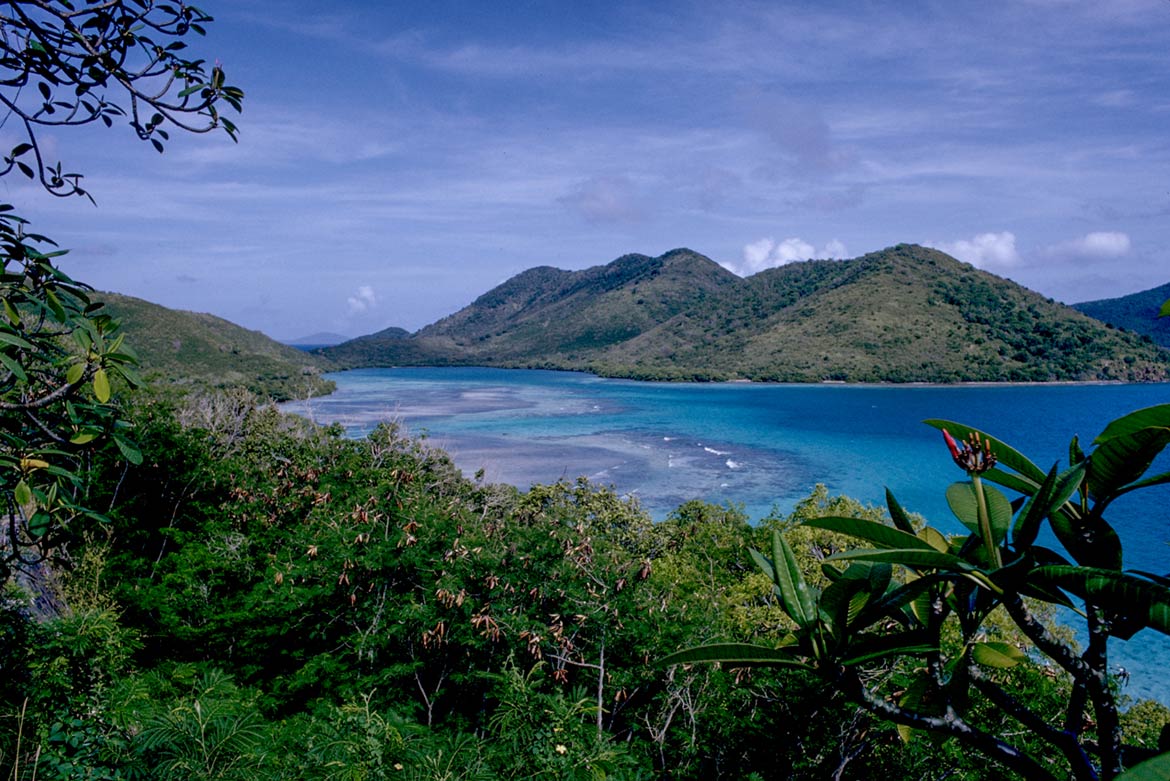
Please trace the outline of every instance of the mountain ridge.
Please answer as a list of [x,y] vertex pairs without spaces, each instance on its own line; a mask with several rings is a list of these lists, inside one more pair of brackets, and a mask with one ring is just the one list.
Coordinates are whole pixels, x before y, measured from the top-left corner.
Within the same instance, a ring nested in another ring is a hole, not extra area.
[[1164,347],[1170,348],[1170,318],[1159,318],[1159,313],[1163,303],[1170,299],[1170,283],[1125,296],[1084,302],[1071,305],[1077,310],[1113,326],[1148,336],[1156,343]]
[[606,264],[572,272],[541,265],[521,273],[481,295],[469,305],[412,334],[383,338],[371,335],[320,352],[344,367],[388,365],[469,365],[585,370],[608,376],[653,379],[888,382],[1031,381],[1156,381],[1170,378],[1170,353],[1135,335],[1116,331],[1069,307],[930,248],[903,244],[849,260],[810,260],[769,269],[742,279],[694,250],[680,248],[656,257],[628,253]]

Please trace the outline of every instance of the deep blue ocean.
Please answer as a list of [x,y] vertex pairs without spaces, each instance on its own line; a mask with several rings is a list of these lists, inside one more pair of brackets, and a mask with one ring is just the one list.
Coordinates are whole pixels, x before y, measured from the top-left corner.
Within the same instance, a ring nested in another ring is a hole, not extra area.
[[[908,511],[920,513],[943,531],[964,531],[948,510],[943,492],[950,483],[965,478],[952,462],[939,433],[921,422],[928,417],[952,420],[976,427],[1011,444],[1046,471],[1056,461],[1066,462],[1070,438],[1077,434],[1086,450],[1109,421],[1135,409],[1170,402],[1170,385],[1027,385],[897,386],[651,383],[605,379],[579,373],[471,368],[404,368],[358,370],[331,374],[339,389],[330,396],[283,406],[322,423],[341,422],[352,436],[362,436],[381,421],[394,420],[448,452],[468,476],[483,468],[487,480],[527,486],[583,475],[633,497],[658,520],[690,498],[739,505],[754,519],[788,511],[818,483],[865,502],[884,505],[884,488],[889,487]],[[1125,542],[1126,566],[1164,574],[1170,571],[1170,487],[1160,487],[1117,500],[1108,515]],[[1170,684],[1163,671],[1170,668],[1170,638],[1146,630],[1112,648],[1113,659],[1132,673],[1126,694],[1170,702]],[[1159,471],[1170,471],[1170,456],[1154,466]]]

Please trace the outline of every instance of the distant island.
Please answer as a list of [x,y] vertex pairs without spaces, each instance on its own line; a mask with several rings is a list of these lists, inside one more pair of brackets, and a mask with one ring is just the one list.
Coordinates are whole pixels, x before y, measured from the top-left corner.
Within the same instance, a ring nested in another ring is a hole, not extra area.
[[708,258],[687,248],[654,257],[630,253],[604,265],[573,272],[540,266],[513,277],[455,313],[415,332],[392,328],[315,351],[338,368],[469,365],[589,371],[604,376],[651,380],[742,380],[800,382],[942,382],[1166,381],[1170,376],[1170,352],[1143,335],[1109,325],[1015,283],[980,270],[931,248],[903,244],[851,260],[817,260],[788,264],[742,279]]
[[283,340],[283,344],[301,349],[318,348],[336,345],[348,341],[350,337],[332,332],[318,332],[309,335],[296,338],[289,340]]

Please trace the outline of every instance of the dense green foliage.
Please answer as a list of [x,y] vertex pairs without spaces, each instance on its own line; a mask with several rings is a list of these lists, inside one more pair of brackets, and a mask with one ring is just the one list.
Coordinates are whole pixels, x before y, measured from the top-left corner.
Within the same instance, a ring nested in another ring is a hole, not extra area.
[[[764,779],[910,777],[986,778],[988,770],[956,744],[902,743],[900,713],[860,703],[817,668],[655,667],[654,662],[678,648],[715,643],[763,647],[823,621],[808,611],[813,587],[820,591],[825,625],[849,624],[857,595],[877,595],[889,576],[830,583],[831,565],[803,582],[798,613],[790,583],[776,595],[778,566],[761,575],[751,546],[787,538],[784,573],[811,571],[828,559],[869,557],[840,532],[881,528],[882,512],[817,490],[790,515],[751,526],[737,509],[690,502],[656,525],[634,504],[583,480],[519,490],[465,479],[445,454],[384,425],[362,441],[281,413],[244,389],[301,396],[317,378],[301,359],[217,321],[110,295],[109,309],[126,318],[155,386],[127,403],[118,397],[138,380],[117,323],[86,288],[55,269],[48,243],[3,210],[0,416],[7,526],[0,553],[19,576],[0,580],[0,781],[79,779]],[[111,121],[125,114],[138,137],[160,148],[169,127],[236,132],[216,106],[240,107],[241,91],[225,85],[223,72],[180,54],[210,18],[192,6],[139,0],[17,0],[0,12],[0,97],[27,135],[3,163],[57,195],[84,194],[79,177],[43,161],[37,127]],[[694,315],[729,301],[778,325],[793,306],[846,287],[839,274],[923,270],[919,249],[850,265],[811,265],[808,278],[760,277],[752,290],[691,252],[627,258],[581,275],[537,269],[528,278],[556,328],[532,320],[514,333],[511,288],[483,301],[500,312],[472,314],[470,326],[539,341],[555,334],[563,360],[586,361],[598,348],[622,348],[663,327],[704,360],[723,350],[768,350],[768,340],[737,342],[743,329],[721,330]],[[1126,715],[1097,707],[1104,684],[1067,665],[1050,675],[1003,643],[958,635],[946,639],[1015,661],[1006,673],[1039,720],[1085,714],[1084,691],[1096,707],[1099,756],[1111,756],[1113,734],[1152,746],[1170,713],[1155,703],[1139,703]],[[1050,569],[1051,585],[1084,596],[1109,619],[1166,627],[1157,578],[1111,572],[1112,537],[1090,524],[1095,537],[1078,549],[1078,528],[1060,538],[1082,566],[1084,555],[1104,574]],[[937,285],[934,294],[973,323],[1006,306],[1016,317],[1002,341],[1033,355],[1031,321],[994,287],[953,300]],[[1085,472],[1096,501],[1107,482],[1170,439],[1142,424],[1113,432],[1109,468]],[[1092,373],[1117,354],[1074,351],[1085,339],[1076,320],[1049,333]],[[897,658],[883,658],[875,679],[914,690],[921,671]],[[936,556],[971,557],[986,548],[928,536]],[[451,360],[466,360],[466,344],[438,328],[430,337]],[[997,735],[1016,728],[1007,718],[980,710],[979,728]],[[390,330],[385,340],[437,355],[426,341]],[[654,371],[675,360],[647,338]],[[885,625],[878,647],[903,640],[897,625]],[[828,650],[860,650],[840,631]],[[1157,360],[1135,357],[1133,372],[1155,371]],[[682,363],[685,372],[721,372],[722,366]],[[1027,729],[1021,741],[1030,751],[1045,735]],[[1120,609],[1113,586],[1144,611]],[[1137,455],[1117,444],[1140,439]],[[981,612],[977,625],[1000,630]]]
[[1147,336],[1161,346],[1170,348],[1170,321],[1162,315],[1163,305],[1170,296],[1170,283],[1152,289],[1117,298],[1098,300],[1075,304],[1074,308],[1090,316],[1121,329],[1127,329],[1135,333]]
[[[464,479],[443,454],[386,426],[360,442],[260,406],[239,392],[144,403],[132,414],[144,460],[136,466],[111,445],[96,460],[86,488],[111,521],[72,524],[69,562],[39,593],[9,591],[0,614],[0,766],[22,765],[13,778],[58,778],[594,778],[607,777],[740,778],[911,777],[942,767],[958,778],[985,778],[979,764],[955,748],[917,741],[904,748],[893,724],[871,716],[806,671],[654,667],[653,662],[678,648],[711,642],[759,642],[789,624],[748,552],[777,530],[823,515],[877,519],[881,512],[817,492],[789,517],[751,527],[738,511],[693,502],[656,525],[633,504],[583,482],[538,486],[526,493]],[[1069,684],[1034,667],[1022,675],[1034,700],[1058,709]],[[800,528],[793,532],[797,554],[810,565],[845,538]],[[1145,716],[1154,735],[1167,714],[1156,706]]]
[[[1126,747],[1108,646],[1110,638],[1127,640],[1147,628],[1170,636],[1170,580],[1160,575],[1123,569],[1122,542],[1106,518],[1107,508],[1121,495],[1170,482],[1170,472],[1147,474],[1170,440],[1170,404],[1133,412],[1107,425],[1087,455],[1074,437],[1066,469],[1056,464],[1046,473],[1010,446],[955,422],[926,421],[940,429],[955,463],[970,479],[947,488],[947,503],[971,534],[949,538],[930,526],[917,526],[887,491],[890,523],[844,516],[811,519],[804,526],[845,535],[866,547],[830,551],[812,583],[782,533],[774,531],[769,555],[752,551],[794,627],[779,643],[767,644],[716,643],[671,654],[663,664],[706,662],[779,666],[810,671],[874,713],[897,722],[906,733],[922,729],[966,745],[1028,779],[1108,780],[1158,753],[1145,738]],[[1084,616],[1086,648],[1054,629],[1040,611],[1056,607]],[[1035,694],[1038,661],[1066,675],[1069,689],[1046,701]],[[1045,524],[1061,548],[1053,550],[1040,535]],[[1021,495],[1013,504],[992,482]],[[1017,721],[1023,730],[1008,733],[1004,720]]]
[[526,271],[480,297],[468,307],[409,336],[396,328],[323,350],[324,354],[346,367],[400,365],[476,365],[587,370],[604,375],[657,380],[727,380],[888,382],[1166,380],[1170,354],[1136,335],[1119,332],[1060,304],[928,248],[900,245],[853,260],[794,263],[740,279],[707,258],[688,250],[675,250],[657,258],[629,254],[609,264],[571,273],[544,266]]
[[319,376],[326,367],[320,358],[274,341],[260,332],[249,331],[213,315],[173,310],[132,297],[102,292],[95,296],[105,304],[105,310],[121,322],[123,332],[136,351],[141,372],[147,379],[186,387],[219,388],[242,387],[254,393],[281,401],[331,393],[335,385]]

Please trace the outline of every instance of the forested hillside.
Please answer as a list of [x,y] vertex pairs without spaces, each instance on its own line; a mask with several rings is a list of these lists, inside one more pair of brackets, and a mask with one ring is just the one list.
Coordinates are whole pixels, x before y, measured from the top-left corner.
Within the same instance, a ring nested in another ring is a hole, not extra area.
[[1158,316],[1164,302],[1170,299],[1170,283],[1152,289],[1117,298],[1097,300],[1075,304],[1074,308],[1090,316],[1119,328],[1127,329],[1138,334],[1145,335],[1161,346],[1170,348],[1170,320]]
[[335,386],[320,376],[329,365],[319,357],[279,343],[256,331],[250,331],[213,315],[169,309],[137,298],[113,293],[101,293],[97,298],[105,303],[106,311],[120,321],[128,342],[136,352],[142,372],[153,380],[184,385],[194,384],[215,388],[245,387],[258,394],[280,400],[321,395],[332,391]]
[[826,381],[889,382],[1163,380],[1170,376],[1170,354],[1137,335],[1119,332],[1064,305],[927,248],[901,245],[848,261],[809,261],[781,266],[741,280],[711,260],[689,250],[675,250],[657,258],[629,254],[606,265],[575,272],[543,267],[526,271],[485,294],[464,309],[410,335],[397,328],[326,349],[322,353],[346,367],[394,365],[476,365],[573,369],[641,379],[741,379],[804,382]]

